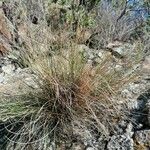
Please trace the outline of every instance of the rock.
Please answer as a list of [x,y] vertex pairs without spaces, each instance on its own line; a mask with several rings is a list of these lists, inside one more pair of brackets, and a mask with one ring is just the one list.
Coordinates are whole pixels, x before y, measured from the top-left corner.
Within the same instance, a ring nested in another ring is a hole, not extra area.
[[142,98],[143,99],[139,98],[141,99],[137,98],[141,95],[141,96],[144,95],[140,93],[143,93],[148,90],[150,86],[150,82],[144,79],[140,80],[140,81],[128,84],[123,90],[122,88],[121,95],[122,99],[126,101],[126,105],[128,109],[129,108],[131,110],[135,109],[139,109],[143,108],[143,105],[145,108],[145,102],[143,101],[146,101]]
[[6,74],[13,74],[15,69],[15,66],[12,64],[8,64],[10,65],[4,66],[2,67],[2,71]]
[[95,150],[95,149],[91,147],[87,147],[89,148],[86,148],[86,150]]
[[34,89],[37,89],[38,87],[38,86],[34,80],[33,76],[29,77],[28,77],[24,80],[25,84],[26,84],[30,87]]
[[116,135],[112,136],[109,142],[108,141],[107,149],[110,150],[134,150],[133,140],[129,135],[125,134],[121,135]]
[[111,48],[120,47],[123,43],[119,41],[116,41],[108,43],[107,47],[113,49]]
[[[3,81],[4,80],[0,87],[0,100],[2,100],[2,97],[6,97],[6,101],[7,100],[7,96],[8,96],[12,97],[16,95],[21,95],[25,94],[29,92],[31,92],[31,90],[35,90],[33,89],[37,87],[37,85],[33,85],[34,83],[37,84],[34,81],[35,78],[33,74],[29,73],[31,72],[26,69],[24,70],[23,70],[17,73],[15,71],[14,74],[10,74],[3,77]],[[9,68],[8,70],[10,71]],[[8,98],[9,101],[9,97]]]
[[[146,91],[140,94],[140,95],[135,102],[137,102],[137,107],[132,109],[131,108],[131,113],[133,122],[135,122],[136,126],[134,128],[135,130],[139,130],[148,129],[150,127],[149,116],[150,106],[149,108],[150,96],[150,91],[148,91],[150,90]],[[130,102],[129,104],[131,104]]]
[[136,131],[134,136],[135,140],[137,146],[141,146],[145,147],[145,150],[148,150],[150,147],[150,130],[142,130],[140,131]]
[[97,52],[96,55],[99,60],[99,62],[101,62],[107,59],[109,59],[110,56],[111,58],[111,53],[107,51],[101,50]]
[[125,130],[128,136],[132,137],[134,133],[133,130],[133,126],[131,122],[127,125],[127,126],[126,130]]
[[77,46],[77,47],[79,51],[79,52],[83,53],[83,55],[86,59],[91,60],[93,60],[96,56],[96,54],[94,50],[92,49],[91,49],[85,45],[84,44],[80,44],[78,45]]
[[133,138],[132,140],[133,130],[132,132],[133,128],[133,125],[130,123],[129,123],[126,128],[125,131],[125,133],[120,135],[113,135],[108,143],[107,147],[108,149],[109,150],[132,150],[134,149]]
[[123,58],[131,54],[133,53],[131,53],[134,48],[134,47],[135,46],[128,43],[124,43],[119,41],[115,41],[111,43],[109,43],[106,47],[107,49],[112,52],[112,55],[116,56],[118,58]]
[[120,71],[122,68],[123,67],[119,64],[117,64],[116,66],[115,64],[115,69],[116,71]]

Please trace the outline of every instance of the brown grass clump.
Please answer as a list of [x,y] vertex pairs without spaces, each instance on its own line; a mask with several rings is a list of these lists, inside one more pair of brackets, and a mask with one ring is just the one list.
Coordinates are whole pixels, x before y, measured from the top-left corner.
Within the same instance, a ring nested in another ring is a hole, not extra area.
[[[11,143],[15,142],[18,148],[24,146],[26,147],[31,146],[33,150],[37,147],[44,148],[44,144],[46,148],[54,141],[61,143],[61,140],[71,139],[73,135],[73,128],[76,126],[85,130],[90,129],[92,134],[98,134],[106,136],[109,136],[110,128],[112,131],[112,124],[116,118],[120,117],[125,114],[120,112],[118,102],[113,99],[123,85],[133,80],[135,74],[134,73],[126,75],[123,70],[117,71],[110,67],[112,60],[111,56],[103,60],[101,64],[94,66],[90,63],[87,60],[79,50],[78,52],[78,46],[69,40],[65,43],[59,45],[59,50],[54,52],[47,49],[40,49],[41,45],[36,48],[33,47],[38,44],[31,39],[27,46],[28,48],[25,52],[23,58],[28,66],[32,68],[38,78],[36,82],[39,86],[40,92],[31,93],[20,106],[24,108],[22,114],[20,108],[18,113],[22,116],[24,124],[11,140]],[[64,41],[67,39],[62,39],[60,40]],[[68,47],[65,46],[67,42]],[[32,48],[30,46],[32,42]]]

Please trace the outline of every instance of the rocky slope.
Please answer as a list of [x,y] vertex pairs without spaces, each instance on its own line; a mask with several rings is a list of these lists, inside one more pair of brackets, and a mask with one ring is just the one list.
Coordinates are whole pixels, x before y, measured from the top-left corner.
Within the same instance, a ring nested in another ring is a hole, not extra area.
[[[120,105],[123,105],[127,114],[128,118],[124,118],[115,124],[115,132],[109,135],[110,136],[106,139],[103,137],[90,137],[87,130],[87,135],[85,132],[84,139],[77,135],[82,131],[75,128],[74,131],[77,136],[72,140],[62,144],[58,149],[62,150],[67,148],[73,150],[117,150],[150,150],[150,56],[146,56],[140,64],[139,64],[141,72],[138,81],[131,83],[123,89],[120,92],[118,99],[120,99]],[[29,68],[24,68],[19,65],[18,58],[19,53],[17,48],[14,47],[16,41],[18,43],[19,35],[24,33],[26,31],[16,32],[14,28],[14,24],[10,21],[2,9],[0,9],[0,54],[1,52],[0,59],[0,102],[4,100],[10,102],[10,100],[15,98],[20,95],[22,95],[35,90],[39,90],[39,89],[35,82],[36,76]],[[85,45],[78,45],[84,52],[85,56],[93,63],[100,63],[102,59],[111,55],[114,59],[116,61],[115,64],[109,64],[112,65],[116,65],[116,70],[123,66],[121,66],[121,61],[122,57],[131,51],[133,45],[129,43],[114,43],[109,43],[108,48],[112,48],[111,52],[103,49],[101,50],[95,50],[91,49]],[[5,148],[10,150],[10,146],[8,149],[6,145],[8,141],[7,136],[10,136],[8,132],[6,127],[9,123],[5,120],[1,120],[0,127],[0,149],[5,150]],[[48,149],[53,150],[55,143],[51,143],[51,147]],[[13,127],[15,131],[17,127]],[[117,56],[123,56],[120,58]]]

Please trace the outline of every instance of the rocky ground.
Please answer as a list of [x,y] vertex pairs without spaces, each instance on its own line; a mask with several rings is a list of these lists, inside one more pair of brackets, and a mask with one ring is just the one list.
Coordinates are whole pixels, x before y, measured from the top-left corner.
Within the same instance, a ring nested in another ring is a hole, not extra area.
[[[150,150],[150,55],[146,55],[140,65],[140,78],[135,82],[131,83],[123,89],[120,93],[120,99],[122,99],[121,103],[125,106],[128,111],[128,118],[125,118],[115,125],[116,132],[111,135],[110,134],[108,139],[104,139],[103,137],[97,137],[96,139],[92,137],[86,137],[86,134],[84,139],[78,139],[78,138],[71,143],[68,144],[71,150],[77,150],[130,150]],[[26,94],[32,90],[38,90],[38,87],[34,81],[36,77],[32,71],[28,68],[22,68],[17,61],[18,59],[13,53],[12,37],[14,33],[12,34],[13,27],[0,8],[0,54],[1,52],[0,59],[0,99],[6,100],[6,101],[15,96],[19,96],[18,93],[22,94]],[[79,45],[85,52],[86,58],[87,56],[91,62],[98,63],[104,58],[113,53],[103,50],[95,51],[91,49],[85,45]],[[7,122],[1,121],[0,126],[0,149],[5,150],[6,141],[7,141],[6,137],[8,133],[4,126],[8,124]],[[121,56],[128,52],[123,50],[124,44],[132,46],[128,43],[122,43],[117,49],[113,49],[113,52],[116,52]],[[116,69],[119,69],[120,65],[118,62],[116,65]],[[112,47],[112,44],[109,44],[108,47]],[[63,150],[63,143],[61,149],[59,150]],[[53,144],[50,149],[53,150]]]

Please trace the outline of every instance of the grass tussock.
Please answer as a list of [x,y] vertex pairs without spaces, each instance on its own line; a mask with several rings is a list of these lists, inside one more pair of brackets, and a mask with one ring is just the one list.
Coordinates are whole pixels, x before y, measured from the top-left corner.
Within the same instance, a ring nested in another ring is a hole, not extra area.
[[[28,67],[32,68],[38,78],[35,80],[39,87],[39,92],[31,93],[23,99],[19,99],[19,102],[15,101],[9,108],[11,108],[10,115],[6,116],[6,111],[5,114],[6,118],[14,113],[16,113],[20,120],[23,124],[17,133],[13,133],[13,138],[9,138],[10,142],[9,149],[14,144],[18,150],[23,147],[23,149],[29,149],[30,146],[33,150],[39,147],[39,149],[50,147],[52,141],[61,144],[61,141],[71,139],[74,134],[72,129],[76,127],[83,130],[81,131],[91,130],[91,134],[95,134],[109,136],[109,132],[114,129],[112,125],[115,120],[120,118],[125,115],[120,111],[119,104],[114,98],[123,85],[134,80],[136,76],[136,72],[126,74],[126,71],[132,69],[133,65],[130,61],[120,71],[116,71],[111,64],[113,63],[113,59],[111,55],[103,60],[100,64],[92,66],[84,56],[82,52],[78,50],[78,46],[70,40],[60,45],[60,49],[58,51],[54,52],[50,50],[41,48],[33,37],[28,42],[28,48],[23,54],[23,58]],[[65,38],[60,40],[65,41]],[[32,42],[32,48],[30,46]]]

